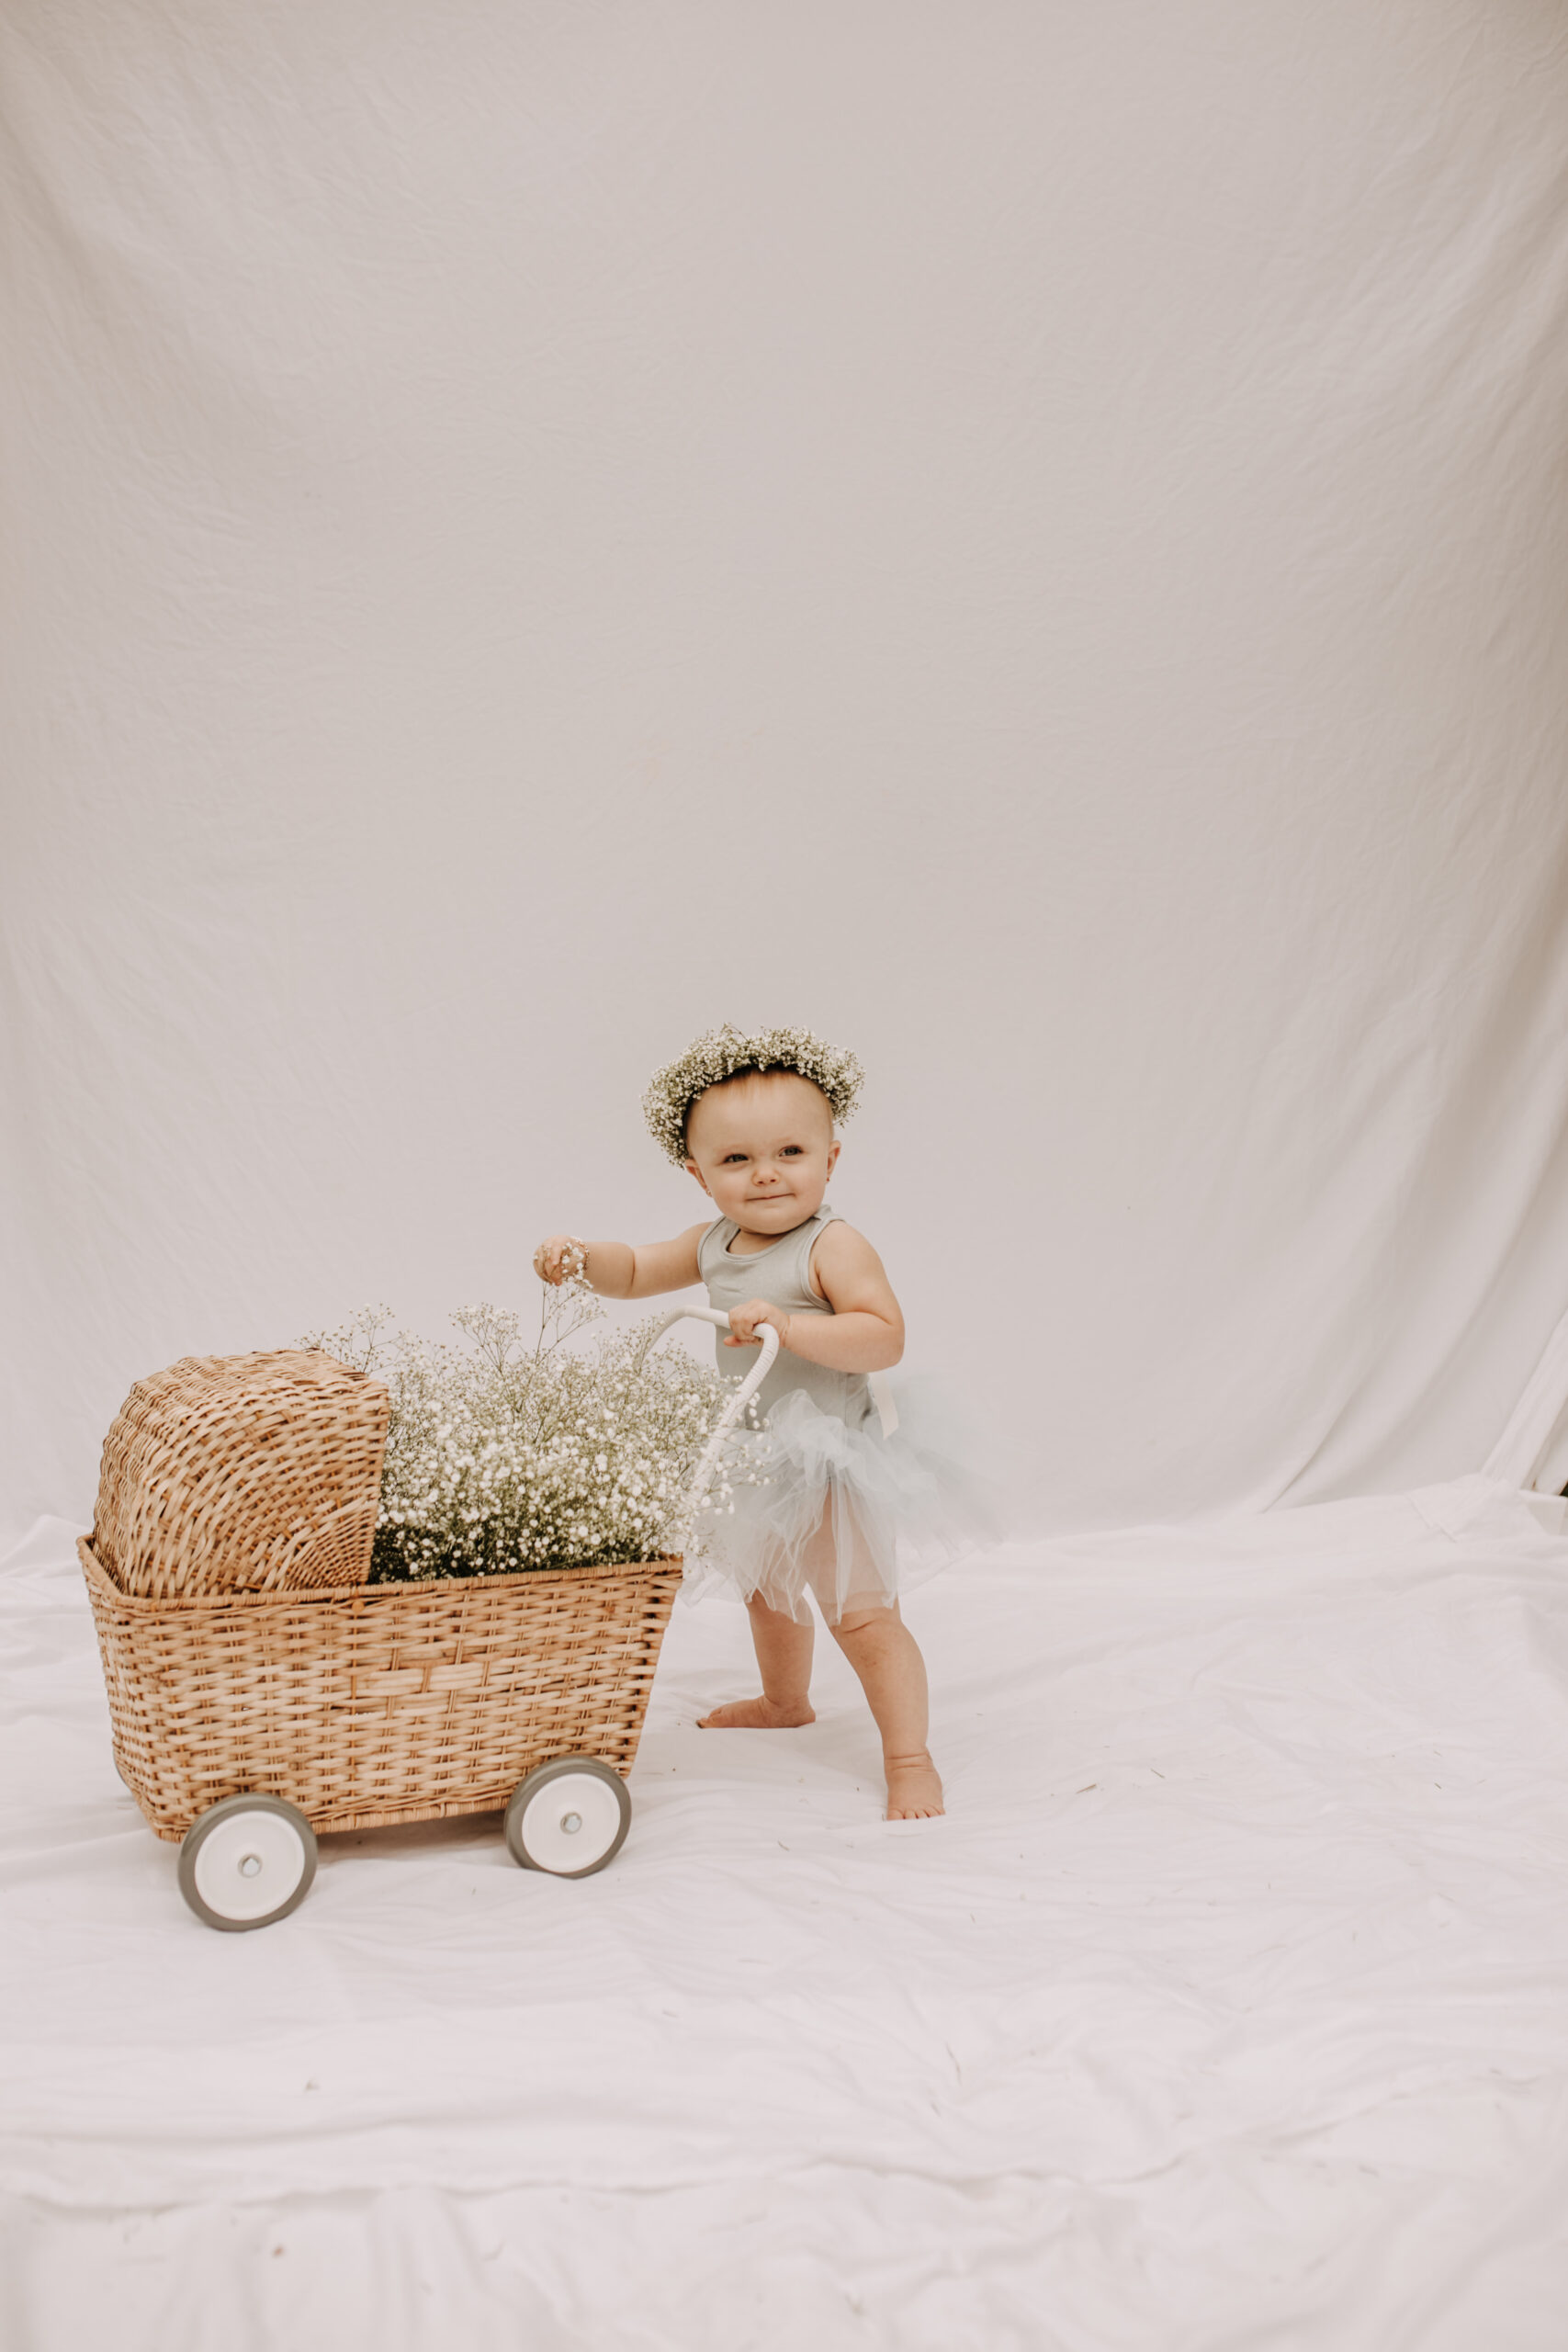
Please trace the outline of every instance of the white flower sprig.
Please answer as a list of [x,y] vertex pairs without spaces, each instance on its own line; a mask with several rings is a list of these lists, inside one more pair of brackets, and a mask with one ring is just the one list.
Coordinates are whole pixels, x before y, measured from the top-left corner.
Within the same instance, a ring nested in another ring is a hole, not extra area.
[[642,1100],[649,1133],[677,1167],[683,1167],[686,1159],[686,1119],[692,1103],[705,1089],[748,1071],[787,1070],[809,1080],[825,1094],[836,1122],[844,1121],[854,1108],[863,1079],[863,1066],[852,1053],[799,1027],[780,1027],[748,1035],[727,1023],[702,1035],[677,1059],[653,1074]]
[[[638,1560],[694,1547],[686,1494],[695,1464],[737,1384],[698,1364],[681,1349],[654,1349],[651,1322],[601,1336],[590,1350],[566,1344],[604,1311],[577,1268],[542,1300],[540,1329],[532,1348],[524,1345],[518,1316],[481,1304],[452,1316],[467,1345],[433,1344],[390,1327],[389,1308],[363,1308],[344,1327],[302,1342],[386,1380],[392,1404],[370,1581],[408,1580]],[[739,1440],[709,1490],[705,1510],[725,1510],[737,1476],[754,1479],[755,1468],[739,1469]]]

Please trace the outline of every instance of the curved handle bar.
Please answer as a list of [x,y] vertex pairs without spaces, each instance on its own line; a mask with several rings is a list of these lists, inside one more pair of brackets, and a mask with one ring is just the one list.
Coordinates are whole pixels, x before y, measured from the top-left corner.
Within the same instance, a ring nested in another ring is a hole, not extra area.
[[[760,1356],[731,1399],[709,1438],[694,1470],[687,1498],[689,1514],[694,1520],[706,1492],[721,1445],[770,1370],[780,1349],[779,1333],[771,1326],[762,1326]],[[729,1314],[711,1307],[687,1304],[667,1311],[649,1342],[654,1345],[677,1321],[688,1317],[707,1321],[724,1331],[729,1329]]]

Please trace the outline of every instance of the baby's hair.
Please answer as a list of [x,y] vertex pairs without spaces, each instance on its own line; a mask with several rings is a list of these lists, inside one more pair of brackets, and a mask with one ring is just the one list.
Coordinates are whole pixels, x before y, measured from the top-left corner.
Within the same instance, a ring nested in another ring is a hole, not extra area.
[[802,1077],[821,1090],[836,1122],[848,1118],[856,1102],[864,1074],[855,1055],[801,1028],[784,1027],[746,1034],[727,1023],[698,1037],[679,1058],[653,1074],[643,1098],[645,1119],[655,1140],[676,1166],[683,1168],[687,1159],[686,1124],[694,1100],[709,1088],[744,1075],[787,1071]]

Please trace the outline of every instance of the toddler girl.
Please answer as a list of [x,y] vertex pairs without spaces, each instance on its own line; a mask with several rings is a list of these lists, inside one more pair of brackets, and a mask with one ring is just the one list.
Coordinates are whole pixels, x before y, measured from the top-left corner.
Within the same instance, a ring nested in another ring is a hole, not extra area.
[[963,1472],[898,1420],[882,1376],[902,1355],[905,1327],[875,1250],[823,1202],[840,1151],[833,1123],[852,1110],[863,1075],[856,1058],[799,1029],[746,1036],[727,1026],[702,1038],[652,1080],[643,1103],[651,1131],[671,1159],[694,1177],[718,1213],[668,1241],[640,1246],[554,1235],[535,1251],[536,1272],[558,1284],[579,1250],[590,1286],[609,1298],[645,1298],[705,1282],[711,1304],[728,1312],[730,1331],[719,1340],[721,1367],[750,1368],[765,1324],[778,1331],[781,1349],[755,1400],[767,1423],[767,1484],[739,1485],[694,1568],[694,1582],[725,1580],[747,1600],[762,1686],[760,1697],[714,1709],[702,1727],[788,1728],[814,1721],[808,1694],[813,1643],[808,1591],[859,1678],[883,1740],[889,1819],[924,1818],[943,1812],[942,1784],[927,1747],[927,1682],[922,1656],[898,1612],[897,1535],[918,1535],[927,1544],[964,1510]]

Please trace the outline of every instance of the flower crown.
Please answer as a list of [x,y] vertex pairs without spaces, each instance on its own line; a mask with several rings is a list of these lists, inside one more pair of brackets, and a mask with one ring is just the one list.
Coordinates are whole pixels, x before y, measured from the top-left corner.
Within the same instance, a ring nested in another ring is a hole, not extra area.
[[685,1136],[687,1115],[694,1099],[709,1088],[745,1071],[788,1070],[809,1080],[824,1093],[836,1122],[847,1118],[856,1103],[863,1076],[861,1063],[848,1049],[832,1046],[807,1030],[784,1026],[748,1035],[728,1024],[704,1034],[677,1059],[654,1074],[643,1096],[644,1117],[655,1140],[676,1166],[683,1168],[688,1157]]

